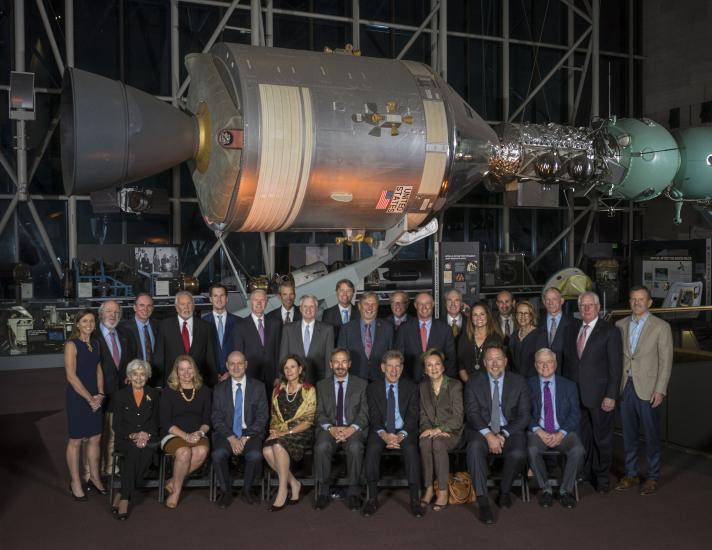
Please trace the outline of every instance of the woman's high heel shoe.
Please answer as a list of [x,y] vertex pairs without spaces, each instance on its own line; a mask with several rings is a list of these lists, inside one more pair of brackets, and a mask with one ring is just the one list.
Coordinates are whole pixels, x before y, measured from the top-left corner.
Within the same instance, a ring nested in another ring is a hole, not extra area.
[[299,489],[299,493],[296,498],[297,499],[293,498],[293,493],[290,488],[290,492],[292,497],[287,501],[289,505],[295,505],[299,503],[301,498],[302,486],[300,482]]
[[272,504],[268,507],[268,511],[273,512],[278,512],[284,510],[286,507],[286,503],[280,506],[277,506],[273,504]]
[[80,502],[84,502],[88,501],[88,497],[85,495],[79,496],[75,495],[70,482],[69,486],[69,490],[75,501]]
[[85,486],[85,490],[90,493],[95,493],[104,496],[108,495],[108,490],[104,489],[100,489],[95,485],[91,479],[89,479],[88,481],[87,479]]

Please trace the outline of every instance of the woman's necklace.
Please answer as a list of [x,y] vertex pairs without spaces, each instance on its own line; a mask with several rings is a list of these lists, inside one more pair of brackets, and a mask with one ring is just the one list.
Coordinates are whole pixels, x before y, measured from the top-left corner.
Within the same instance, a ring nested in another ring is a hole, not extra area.
[[183,390],[182,386],[179,386],[179,392],[182,398],[187,402],[192,402],[194,399],[196,395],[196,390],[194,386],[192,389],[192,396],[189,398],[187,398]]
[[285,396],[286,400],[290,403],[294,402],[299,392],[299,387],[291,394],[292,396],[290,400],[290,398],[289,387],[287,386],[285,390]]

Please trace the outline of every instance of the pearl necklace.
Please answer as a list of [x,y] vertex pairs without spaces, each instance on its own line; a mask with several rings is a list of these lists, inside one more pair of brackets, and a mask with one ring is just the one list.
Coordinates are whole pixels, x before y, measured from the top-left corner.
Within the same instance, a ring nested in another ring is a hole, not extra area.
[[290,400],[290,394],[287,386],[286,385],[285,390],[285,397],[288,403],[290,403],[294,402],[299,392],[299,386],[292,395],[293,396]]
[[193,392],[191,398],[187,398],[185,394],[184,393],[183,388],[179,386],[179,392],[182,398],[187,402],[191,402],[195,399],[196,393],[197,393],[195,388],[192,388]]

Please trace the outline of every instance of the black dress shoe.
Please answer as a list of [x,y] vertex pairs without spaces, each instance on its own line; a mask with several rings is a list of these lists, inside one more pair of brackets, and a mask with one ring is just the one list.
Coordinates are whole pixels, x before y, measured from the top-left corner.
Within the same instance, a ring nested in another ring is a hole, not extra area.
[[488,503],[487,505],[479,505],[479,520],[483,523],[487,525],[493,525],[495,522],[493,513],[491,508]]
[[376,512],[377,508],[377,501],[374,499],[368,499],[365,504],[362,512],[365,517],[369,517],[373,516]]
[[279,506],[272,504],[268,507],[268,511],[273,512],[278,512],[284,510],[286,507],[286,501],[283,505]]
[[232,502],[232,496],[229,492],[225,492],[221,494],[221,495],[217,503],[218,508],[222,510],[226,510],[230,506]]
[[359,511],[361,507],[361,501],[360,497],[355,495],[352,495],[348,497],[347,505],[349,510],[352,511]]
[[412,515],[417,518],[422,518],[424,514],[424,511],[418,500],[415,500],[410,502],[410,510]]
[[84,502],[88,501],[88,498],[85,493],[85,495],[79,496],[75,495],[72,488],[70,482],[69,486],[69,490],[73,497],[75,501],[80,502]]
[[85,487],[85,491],[91,494],[98,494],[103,496],[108,495],[108,490],[104,489],[99,489],[91,480],[87,480]]
[[609,484],[597,484],[596,487],[596,491],[600,494],[607,494],[609,493],[611,489]]
[[576,505],[576,501],[575,496],[570,493],[561,493],[559,499],[561,506],[567,509],[573,509]]
[[326,508],[328,506],[329,502],[329,497],[326,495],[318,495],[316,500],[315,507],[314,505],[315,510],[322,510]]
[[301,498],[301,493],[302,487],[301,482],[299,486],[300,488],[299,493],[295,499],[293,493],[290,488],[290,490],[291,498],[287,501],[289,505],[294,505],[298,504]]
[[498,496],[497,501],[497,505],[501,508],[511,508],[513,504],[512,499],[510,493],[503,493]]
[[552,493],[548,492],[544,492],[539,495],[539,503],[542,508],[550,508],[553,504],[553,498]]

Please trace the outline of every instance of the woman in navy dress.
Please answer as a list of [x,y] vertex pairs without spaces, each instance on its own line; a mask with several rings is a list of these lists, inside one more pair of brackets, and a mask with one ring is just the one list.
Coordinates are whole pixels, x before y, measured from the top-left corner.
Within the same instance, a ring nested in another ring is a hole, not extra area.
[[75,500],[86,501],[80,470],[81,447],[83,439],[88,439],[86,450],[90,473],[89,480],[100,492],[104,490],[99,471],[100,443],[103,421],[102,405],[104,398],[104,384],[99,352],[99,343],[91,338],[97,324],[94,313],[89,310],[83,310],[76,315],[72,335],[65,345],[64,352],[64,363],[67,380],[66,393],[66,406],[69,436],[66,452],[66,458],[71,478],[70,490]]

